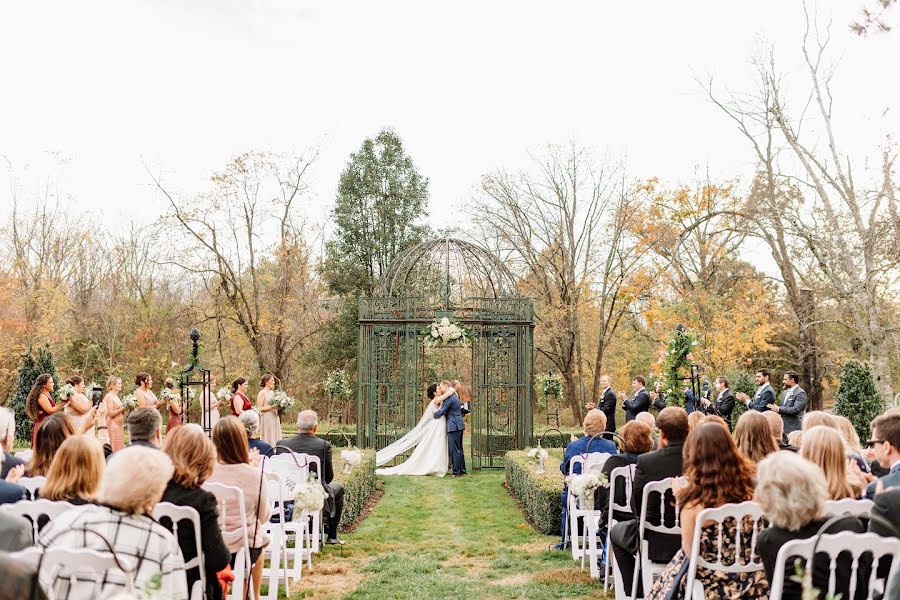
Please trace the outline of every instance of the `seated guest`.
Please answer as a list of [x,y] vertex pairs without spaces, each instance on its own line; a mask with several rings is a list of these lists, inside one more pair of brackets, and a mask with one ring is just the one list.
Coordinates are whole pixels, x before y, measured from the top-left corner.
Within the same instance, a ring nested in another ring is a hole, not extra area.
[[[606,415],[598,409],[591,409],[585,416],[583,423],[584,436],[573,440],[565,448],[563,462],[559,465],[564,477],[569,475],[571,462],[574,457],[588,453],[598,453],[617,454],[617,448],[611,440],[597,437],[605,432],[606,424]],[[562,550],[568,538],[567,525],[567,509],[566,502],[568,493],[567,486],[564,484],[561,494],[562,514],[562,535],[563,541],[555,547]],[[572,474],[581,474],[581,464],[577,463],[572,466]]]
[[[681,548],[668,564],[646,598],[650,600],[663,600],[677,581],[681,591],[680,597],[686,597],[683,590],[687,579],[677,577],[692,550],[697,517],[704,509],[751,500],[754,489],[755,464],[739,451],[731,435],[718,424],[703,424],[689,435],[684,445],[684,477],[678,478],[673,485],[673,491],[680,508]],[[726,575],[698,566],[696,578],[704,587],[708,597],[727,598],[768,598],[768,585],[762,571]],[[741,548],[741,556],[733,559],[745,564],[751,560],[751,546],[745,542],[755,534],[753,519],[747,519],[739,523],[726,521],[722,531],[714,521],[700,530],[703,558],[715,562],[720,556],[734,556],[736,537],[745,540]]]
[[[213,474],[216,458],[216,448],[199,425],[189,424],[177,427],[167,434],[162,449],[172,461],[174,472],[162,496],[162,501],[195,509],[200,517],[200,538],[202,542],[206,583],[205,598],[216,600],[223,598],[223,592],[216,575],[229,564],[231,552],[224,542],[218,521],[217,497],[199,487]],[[178,524],[178,541],[186,563],[198,556],[192,524],[184,522]],[[198,569],[189,569],[187,573],[187,586],[190,591],[200,578]],[[169,525],[169,520],[164,518],[164,525]]]
[[249,448],[257,450],[260,455],[264,455],[271,450],[272,446],[259,438],[259,432],[260,418],[258,413],[252,410],[242,412],[238,418],[246,429],[248,438]]
[[651,431],[651,437],[653,445],[652,450],[658,449],[658,435],[656,429],[656,419],[652,413],[644,411],[638,414],[635,418],[635,420],[647,424]]
[[[107,553],[107,540],[116,554],[133,560],[132,574],[137,591],[150,594],[151,587],[158,587],[161,597],[184,600],[188,597],[182,556],[175,536],[151,517],[153,509],[160,499],[173,471],[170,459],[163,453],[139,447],[128,447],[112,455],[102,477],[98,498],[98,505],[67,512],[54,518],[39,535],[37,545],[41,547],[88,548]],[[87,589],[69,589],[69,576],[78,569],[76,564],[56,571],[53,585],[58,597],[87,598],[92,596],[93,581]],[[98,598],[108,598],[124,591],[126,584],[125,574],[116,568],[106,572]]]
[[[621,453],[611,456],[605,463],[601,471],[606,476],[608,481],[613,470],[620,467],[636,464],[640,455],[652,451],[652,442],[649,426],[636,419],[625,424],[621,431],[622,444]],[[605,539],[605,531],[609,512],[604,510],[609,506],[609,487],[600,487],[595,494],[595,509],[606,511],[602,514],[599,528],[602,533],[601,539]],[[615,491],[616,504],[623,505],[629,500],[625,497],[625,485],[622,483]],[[632,518],[630,513],[614,514],[615,520],[620,521]]]
[[787,437],[788,445],[799,450],[802,444],[802,438],[803,434],[802,430],[792,432],[785,437]]
[[[685,439],[688,435],[688,414],[680,407],[667,407],[659,413],[657,420],[661,449],[643,454],[639,457],[636,467],[631,500],[634,518],[616,524],[609,532],[617,565],[625,582],[631,582],[634,575],[635,565],[634,557],[638,548],[638,525],[636,520],[641,514],[644,487],[649,483],[667,478],[680,476],[683,471],[682,452]],[[681,546],[678,536],[649,532],[646,538],[649,543],[649,558],[656,562],[669,562]],[[659,524],[663,518],[658,509],[659,503],[653,503],[647,510],[647,522]],[[675,506],[667,500],[665,510],[666,523],[674,519]],[[641,594],[641,583],[637,590]]]
[[64,501],[77,505],[81,505],[95,503],[104,469],[105,459],[101,444],[92,436],[74,435],[64,440],[57,452],[49,469],[46,482],[40,489],[41,498],[54,501]]
[[710,415],[706,415],[701,422],[701,424],[711,423],[716,424],[724,428],[731,434],[729,423],[719,415],[712,414]]
[[690,432],[697,428],[702,420],[703,420],[706,415],[702,412],[698,410],[689,412],[688,420],[689,430]]
[[[260,469],[251,466],[246,430],[236,416],[229,416],[219,420],[213,430],[213,441],[217,455],[217,462],[209,481],[241,489],[244,496],[244,508],[248,521],[248,528],[250,532],[250,559],[252,567],[254,598],[258,598],[261,584],[264,559],[263,550],[271,541],[265,530],[265,523],[270,519],[270,506],[267,497],[266,485],[261,480],[263,475]],[[231,554],[231,565],[233,568],[236,558],[236,554],[243,546],[242,529],[238,506],[229,501],[225,515],[225,525],[222,532],[222,536]]]
[[0,407],[0,480],[4,480],[11,469],[17,466],[25,465],[25,461],[16,457],[11,453],[14,446],[15,438],[15,414],[9,409],[4,407]]
[[[825,476],[820,468],[796,453],[788,452],[776,452],[763,460],[758,464],[755,498],[771,525],[758,533],[757,552],[763,563],[767,580],[771,581],[774,575],[778,553],[782,546],[789,541],[807,539],[816,535],[828,519],[824,502],[830,496]],[[843,598],[848,598],[852,559],[847,556],[837,561],[835,593],[841,593]],[[817,554],[813,569],[812,585],[819,590],[828,590],[830,572],[828,560],[824,554]],[[794,578],[793,558],[789,558],[785,571],[782,599],[787,600],[802,600],[801,586]],[[865,530],[859,519],[847,518],[836,522],[829,527],[828,534],[843,531],[861,533]],[[860,572],[858,578],[864,577]]]
[[[896,537],[900,531],[900,487],[895,487],[886,491],[880,491],[875,494],[873,500],[874,504],[871,511],[871,517],[868,527],[869,532],[875,533],[885,537]],[[883,558],[878,568],[877,577],[882,578],[888,577],[892,561]],[[897,596],[884,595],[885,598],[892,598]]]
[[791,446],[790,443],[785,441],[784,430],[784,422],[779,413],[771,411],[767,411],[762,414],[768,424],[777,447],[781,450],[798,451],[799,449]]
[[862,455],[862,448],[859,436],[851,421],[846,417],[839,415],[832,415],[836,422],[838,431],[842,438],[849,458],[853,459],[864,473],[870,473],[870,468]]
[[[5,552],[17,552],[33,545],[32,535],[33,537],[32,523],[24,517],[0,511],[0,551]],[[1,558],[0,562],[4,562]]]
[[837,422],[833,415],[820,410],[818,411],[811,411],[806,414],[802,422],[802,426],[801,428],[804,432],[815,426],[825,426],[837,430],[838,426]]
[[162,439],[161,428],[162,422],[160,414],[155,408],[151,407],[136,408],[129,414],[128,419],[129,434],[130,440],[129,445],[145,447],[153,449],[160,449]]
[[56,413],[47,417],[41,424],[36,432],[32,457],[25,469],[25,477],[46,476],[52,461],[58,449],[67,438],[75,434],[71,420],[64,414]]
[[816,426],[804,432],[803,443],[800,453],[802,457],[819,466],[824,473],[827,483],[829,499],[834,500],[861,497],[865,484],[858,469],[848,473],[848,461],[855,466],[846,456],[843,442],[837,430],[822,426]]
[[871,499],[874,495],[879,482],[882,490],[900,486],[900,412],[888,412],[872,421],[872,439],[868,441],[868,445],[874,449],[875,458],[882,467],[889,468],[889,472],[877,481],[870,483],[866,491],[866,497]]
[[344,488],[341,483],[333,481],[334,477],[332,458],[332,448],[330,442],[321,439],[316,436],[318,421],[316,413],[310,409],[299,412],[297,419],[298,434],[290,438],[284,439],[277,442],[276,446],[285,448],[293,452],[316,456],[321,460],[322,472],[319,478],[328,495],[325,507],[327,544],[339,544],[338,529],[342,513],[344,498]]
[[768,423],[761,413],[754,410],[749,410],[740,416],[734,430],[734,435],[738,448],[755,463],[761,460],[778,449],[772,436],[770,428]]

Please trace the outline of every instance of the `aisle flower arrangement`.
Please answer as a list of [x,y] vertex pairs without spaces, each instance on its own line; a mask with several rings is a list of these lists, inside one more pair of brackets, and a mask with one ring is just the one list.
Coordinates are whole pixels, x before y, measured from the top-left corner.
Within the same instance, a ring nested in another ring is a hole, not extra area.
[[535,462],[535,469],[537,473],[544,473],[545,471],[544,465],[546,460],[549,458],[549,453],[538,444],[538,447],[528,450],[526,455]]
[[584,474],[578,474],[567,476],[564,481],[568,485],[569,489],[579,500],[580,506],[593,508],[594,494],[597,489],[608,486],[608,481],[606,476],[601,473],[591,472]]
[[311,474],[307,481],[297,484],[292,490],[291,495],[294,500],[294,507],[293,520],[298,521],[303,511],[312,512],[317,512],[323,509],[326,497],[326,493],[323,487],[319,482],[315,475]]
[[352,472],[353,468],[360,464],[362,457],[362,453],[359,449],[349,448],[341,451],[341,457],[345,464],[343,473],[348,473]]

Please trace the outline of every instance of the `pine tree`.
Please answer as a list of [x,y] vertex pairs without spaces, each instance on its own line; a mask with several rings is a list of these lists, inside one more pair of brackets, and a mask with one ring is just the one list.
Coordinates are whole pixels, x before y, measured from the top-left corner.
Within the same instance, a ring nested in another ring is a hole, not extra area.
[[871,433],[870,422],[884,411],[884,403],[876,388],[872,374],[868,366],[855,361],[850,361],[844,365],[840,377],[839,387],[835,397],[833,412],[850,420],[862,440],[867,439]]
[[31,348],[21,356],[21,364],[19,369],[17,386],[10,403],[10,408],[15,412],[16,426],[15,438],[22,444],[30,446],[33,422],[26,414],[25,408],[27,399],[37,377],[43,373],[50,373],[57,387],[61,382],[58,377],[52,354],[48,346],[38,348],[36,358]]

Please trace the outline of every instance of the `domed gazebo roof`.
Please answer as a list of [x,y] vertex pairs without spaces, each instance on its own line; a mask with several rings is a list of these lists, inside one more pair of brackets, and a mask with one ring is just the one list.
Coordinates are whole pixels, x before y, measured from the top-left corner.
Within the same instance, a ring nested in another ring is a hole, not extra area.
[[402,253],[393,260],[383,278],[381,294],[388,297],[420,298],[423,303],[448,309],[464,307],[470,304],[473,299],[499,299],[520,297],[514,277],[501,260],[484,248],[476,244],[448,237],[426,241]]

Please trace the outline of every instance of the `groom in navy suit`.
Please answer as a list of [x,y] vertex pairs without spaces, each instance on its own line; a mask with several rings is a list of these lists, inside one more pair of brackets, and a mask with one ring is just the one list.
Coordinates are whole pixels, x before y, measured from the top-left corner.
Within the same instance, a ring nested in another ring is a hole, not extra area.
[[[440,409],[434,413],[435,420],[446,415],[446,421],[448,437],[448,445],[452,466],[453,476],[458,477],[466,474],[466,469],[463,448],[463,433],[465,428],[459,398],[455,392],[444,401]],[[438,394],[443,394],[450,386],[450,381],[442,381],[438,390]]]

